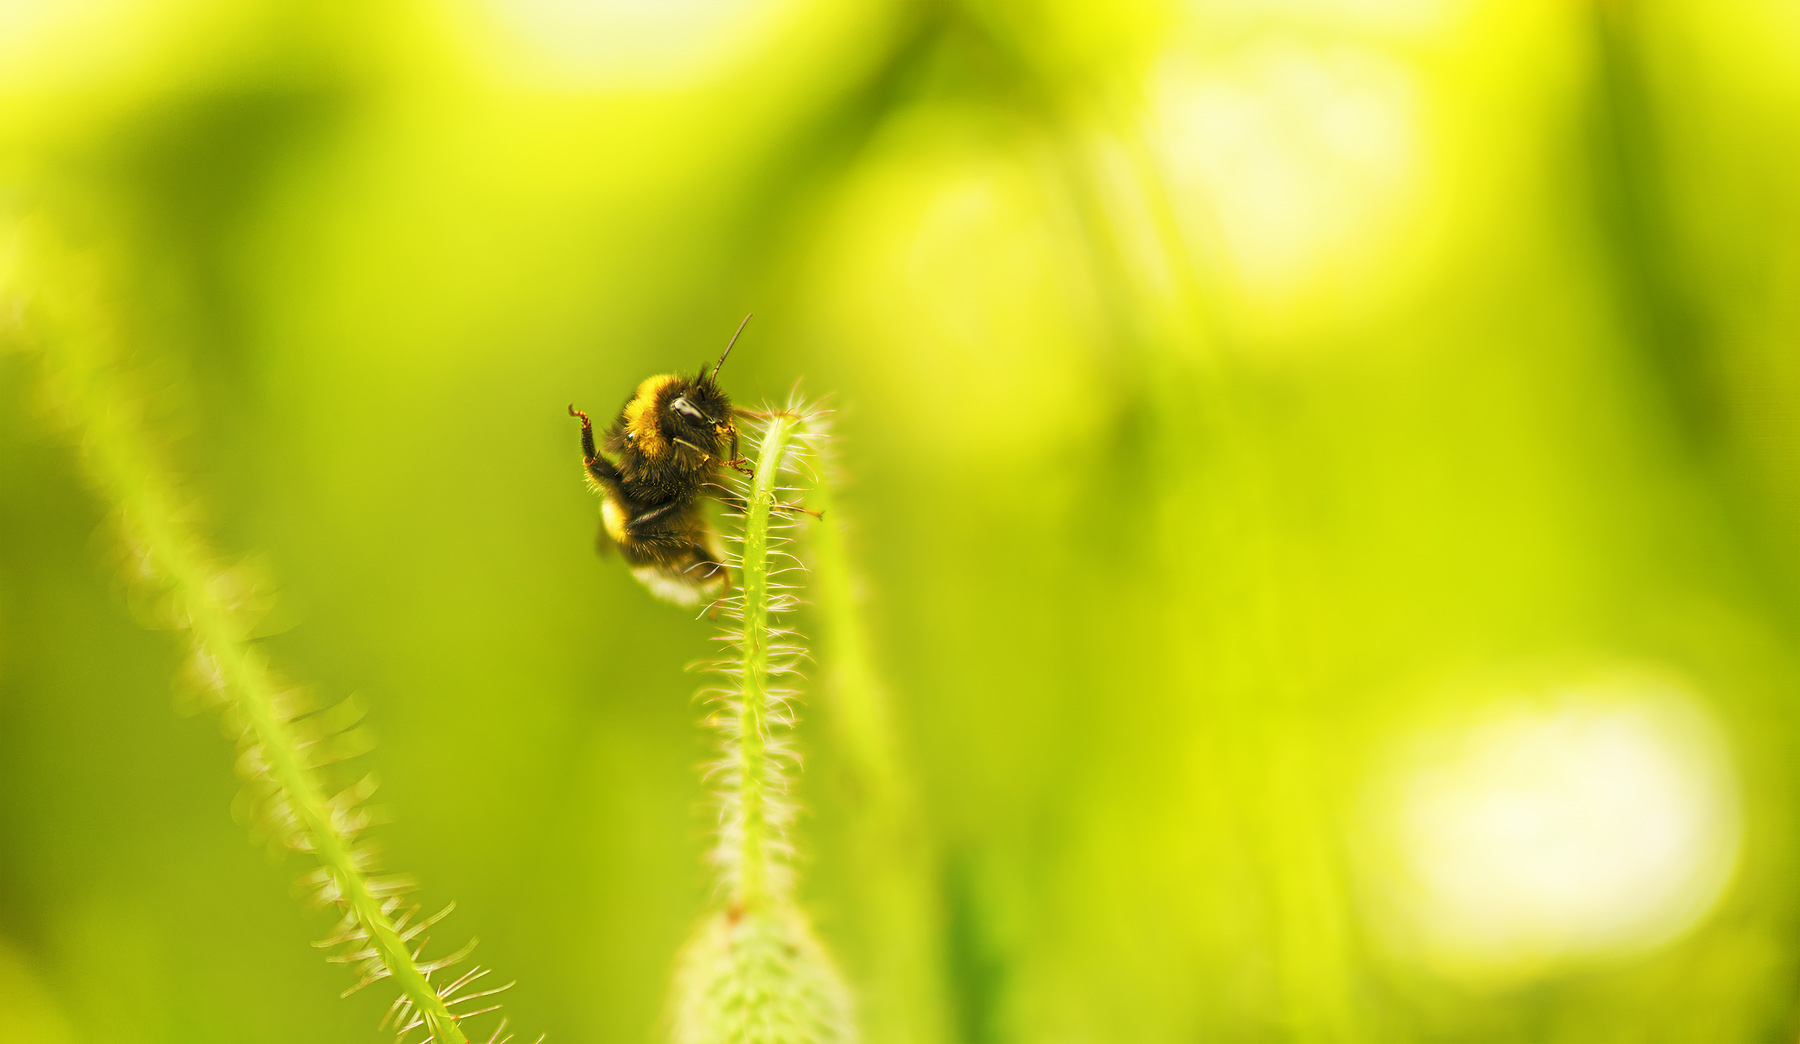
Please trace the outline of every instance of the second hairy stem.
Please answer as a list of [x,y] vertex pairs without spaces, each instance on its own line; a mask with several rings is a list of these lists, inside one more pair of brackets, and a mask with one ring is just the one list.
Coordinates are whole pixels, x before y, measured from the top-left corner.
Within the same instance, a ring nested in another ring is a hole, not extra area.
[[140,449],[147,438],[138,410],[109,343],[77,332],[46,338],[47,378],[52,399],[62,405],[84,449],[84,463],[94,484],[118,506],[142,576],[171,596],[171,620],[188,630],[199,655],[216,670],[218,689],[251,732],[253,778],[273,784],[286,811],[276,824],[289,847],[313,854],[334,886],[322,894],[349,913],[367,940],[366,955],[358,953],[357,965],[372,958],[401,991],[422,1025],[439,1044],[468,1044],[446,1000],[429,981],[430,961],[422,965],[384,902],[391,891],[366,869],[366,849],[358,849],[355,833],[334,810],[294,719],[276,709],[280,686],[246,636],[247,626],[220,592],[231,587],[186,521],[173,484],[155,458]]

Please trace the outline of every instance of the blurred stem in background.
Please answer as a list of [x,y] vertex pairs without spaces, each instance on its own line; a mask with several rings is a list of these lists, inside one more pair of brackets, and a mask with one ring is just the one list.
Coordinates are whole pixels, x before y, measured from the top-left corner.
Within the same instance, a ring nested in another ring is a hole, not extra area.
[[1181,592],[1156,624],[1159,675],[1178,687],[1169,707],[1186,720],[1199,785],[1226,793],[1233,814],[1214,828],[1246,843],[1237,853],[1228,845],[1212,851],[1215,860],[1250,859],[1241,871],[1273,925],[1268,937],[1252,942],[1268,950],[1286,1030],[1295,1041],[1350,1041],[1375,1039],[1356,998],[1360,949],[1353,933],[1343,855],[1335,846],[1322,790],[1329,759],[1305,710],[1310,696],[1292,673],[1284,605],[1283,526],[1274,504],[1279,473],[1252,383],[1240,374],[1224,326],[1216,317],[1201,245],[1181,226],[1163,165],[1140,115],[1149,107],[1136,86],[1098,85],[1086,96],[1057,97],[1044,82],[1046,130],[1054,142],[1055,166],[1081,219],[1084,246],[1114,348],[1133,370],[1152,440],[1127,452],[1144,452],[1155,541],[1142,581],[1150,592],[1165,584]]
[[811,531],[811,559],[824,669],[822,697],[852,772],[854,878],[862,920],[873,941],[862,1001],[866,1033],[871,1041],[920,1044],[951,1039],[944,993],[941,930],[943,913],[935,884],[941,877],[939,854],[921,818],[915,786],[904,769],[900,741],[885,688],[874,664],[847,547],[847,524],[833,492],[838,467],[827,450],[809,500],[825,516]]
[[259,615],[258,582],[245,568],[222,568],[196,532],[195,509],[154,449],[158,442],[146,420],[142,393],[132,390],[126,361],[107,319],[114,315],[97,261],[72,255],[40,228],[5,229],[9,270],[0,273],[0,299],[23,313],[18,338],[39,355],[47,399],[69,430],[94,489],[114,507],[124,546],[126,578],[166,598],[149,623],[187,631],[193,647],[192,681],[217,704],[240,749],[238,768],[249,790],[253,829],[270,831],[274,843],[317,859],[320,868],[303,879],[318,902],[341,909],[344,920],[320,946],[343,949],[329,960],[353,965],[360,979],[344,995],[389,978],[402,991],[386,1017],[403,1041],[416,1028],[438,1041],[468,1044],[460,1020],[498,1007],[454,1009],[510,988],[474,989],[487,972],[474,968],[450,981],[432,977],[468,958],[473,942],[443,958],[424,959],[425,933],[454,907],[426,918],[405,898],[416,886],[404,875],[378,874],[376,855],[361,837],[374,820],[363,804],[375,793],[375,778],[369,773],[328,797],[324,771],[368,750],[361,705],[352,699],[322,710],[301,692],[280,682],[250,640]]
[[[1707,264],[1677,226],[1677,185],[1669,156],[1671,131],[1652,77],[1645,22],[1656,8],[1639,0],[1592,0],[1588,20],[1594,65],[1587,115],[1588,202],[1615,307],[1654,412],[1668,432],[1668,450],[1702,481],[1723,507],[1734,538],[1756,559],[1780,566],[1759,593],[1782,619],[1800,619],[1800,563],[1784,530],[1795,521],[1792,497],[1782,495],[1791,476],[1777,480],[1774,490],[1749,467],[1764,447],[1745,446],[1745,388],[1732,386],[1733,368],[1745,367],[1744,346],[1728,344],[1725,318],[1698,279]],[[1734,259],[1746,268],[1765,258]]]
[[1592,0],[1589,12],[1594,68],[1589,105],[1591,208],[1608,264],[1619,314],[1668,422],[1686,452],[1698,459],[1716,460],[1726,421],[1717,375],[1708,364],[1702,310],[1691,287],[1684,284],[1683,269],[1691,263],[1669,222],[1666,176],[1659,142],[1658,119],[1640,36],[1643,5],[1636,0]]

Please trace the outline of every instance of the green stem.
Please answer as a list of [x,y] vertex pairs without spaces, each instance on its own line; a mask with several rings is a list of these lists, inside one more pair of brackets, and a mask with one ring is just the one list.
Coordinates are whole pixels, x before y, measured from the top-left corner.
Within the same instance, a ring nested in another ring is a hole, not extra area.
[[902,785],[889,710],[869,653],[867,638],[857,609],[841,514],[835,504],[830,482],[822,480],[812,490],[811,501],[825,518],[812,535],[812,561],[819,612],[830,659],[831,690],[840,730],[871,804],[883,805],[900,799]]
[[770,615],[769,524],[782,462],[802,422],[798,416],[778,413],[770,418],[758,451],[758,461],[746,501],[740,570],[743,600],[739,698],[733,701],[739,719],[732,724],[735,737],[738,817],[734,907],[759,910],[780,897],[772,870],[775,833],[771,808],[779,791],[778,768],[772,761],[770,749]]
[[[369,877],[358,868],[352,844],[336,829],[330,808],[301,755],[293,733],[274,712],[268,676],[240,647],[228,646],[228,655],[218,658],[227,682],[256,735],[272,775],[292,809],[308,845],[336,883],[342,903],[356,919],[392,979],[410,1000],[430,1039],[448,1044],[467,1044],[467,1038],[441,998],[414,961],[408,947],[384,909],[384,901],[374,893]],[[195,640],[216,650],[204,635],[200,621],[195,620]]]
[[951,1038],[946,991],[936,958],[943,945],[936,928],[943,920],[936,898],[937,853],[922,819],[912,783],[904,769],[887,694],[875,665],[857,600],[841,512],[834,501],[828,461],[809,499],[825,518],[813,528],[810,542],[815,610],[821,626],[828,706],[847,755],[857,801],[850,831],[858,901],[866,929],[863,1009],[871,1040],[892,1044],[922,1044]]
[[678,961],[672,992],[671,1035],[675,1044],[853,1044],[857,1040],[850,996],[830,958],[793,900],[788,772],[795,763],[786,743],[793,721],[788,702],[798,694],[775,686],[805,654],[804,644],[779,622],[794,608],[794,600],[776,580],[787,571],[769,565],[787,540],[771,528],[785,457],[820,436],[816,414],[797,408],[767,413],[745,499],[738,561],[741,589],[723,603],[730,617],[723,638],[735,644],[736,654],[714,666],[734,683],[713,693],[715,711],[707,722],[722,733],[719,839],[713,858],[722,872],[725,906],[703,921]]
[[411,1003],[411,1013],[439,1044],[469,1044],[466,1035],[409,950],[407,938],[390,917],[393,889],[366,873],[344,815],[326,797],[293,724],[276,709],[281,687],[248,643],[249,628],[233,603],[231,577],[216,567],[186,520],[180,496],[151,452],[137,397],[128,394],[110,346],[77,317],[84,312],[78,307],[50,315],[52,331],[41,339],[48,389],[75,430],[91,480],[120,510],[144,578],[160,584],[171,598],[175,622],[188,628],[199,653],[217,669],[216,681],[229,707],[241,715],[253,737],[256,757],[292,816],[278,827],[289,832],[290,846],[312,852],[329,876],[337,900],[353,918],[373,955]]

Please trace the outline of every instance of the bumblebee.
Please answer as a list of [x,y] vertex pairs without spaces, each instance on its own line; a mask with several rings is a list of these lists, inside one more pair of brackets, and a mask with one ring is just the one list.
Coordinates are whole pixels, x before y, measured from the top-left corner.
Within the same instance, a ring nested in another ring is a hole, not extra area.
[[720,467],[751,471],[739,454],[739,434],[732,404],[716,382],[719,371],[749,319],[747,315],[709,373],[704,366],[692,378],[667,373],[642,380],[603,437],[604,456],[597,452],[593,427],[587,415],[570,404],[569,414],[580,419],[583,463],[589,484],[601,497],[600,549],[617,548],[635,575],[655,596],[689,608],[719,597],[729,586],[722,545],[705,517],[703,490],[710,485],[725,493],[714,481]]

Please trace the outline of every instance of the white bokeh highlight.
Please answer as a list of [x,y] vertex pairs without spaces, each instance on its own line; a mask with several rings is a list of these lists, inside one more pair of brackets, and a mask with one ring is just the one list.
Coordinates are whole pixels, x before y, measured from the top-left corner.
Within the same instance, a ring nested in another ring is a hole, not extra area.
[[1381,789],[1379,817],[1389,842],[1383,885],[1408,947],[1438,970],[1478,976],[1526,976],[1578,961],[1653,949],[1689,931],[1717,903],[1735,868],[1742,835],[1739,792],[1723,737],[1701,705],[1665,682],[1628,678],[1580,684],[1539,697],[1509,700],[1422,738],[1403,756]]
[[1286,42],[1249,48],[1225,61],[1193,62],[1174,55],[1154,78],[1152,114],[1182,221],[1197,242],[1219,242],[1245,296],[1275,305],[1316,289],[1321,282],[1354,281],[1373,263],[1388,259],[1406,235],[1430,180],[1414,79],[1401,66],[1373,52],[1349,49],[1318,50]]
[[509,78],[538,86],[586,90],[665,90],[693,84],[759,45],[765,32],[793,6],[786,0],[476,0],[481,13],[477,41]]

